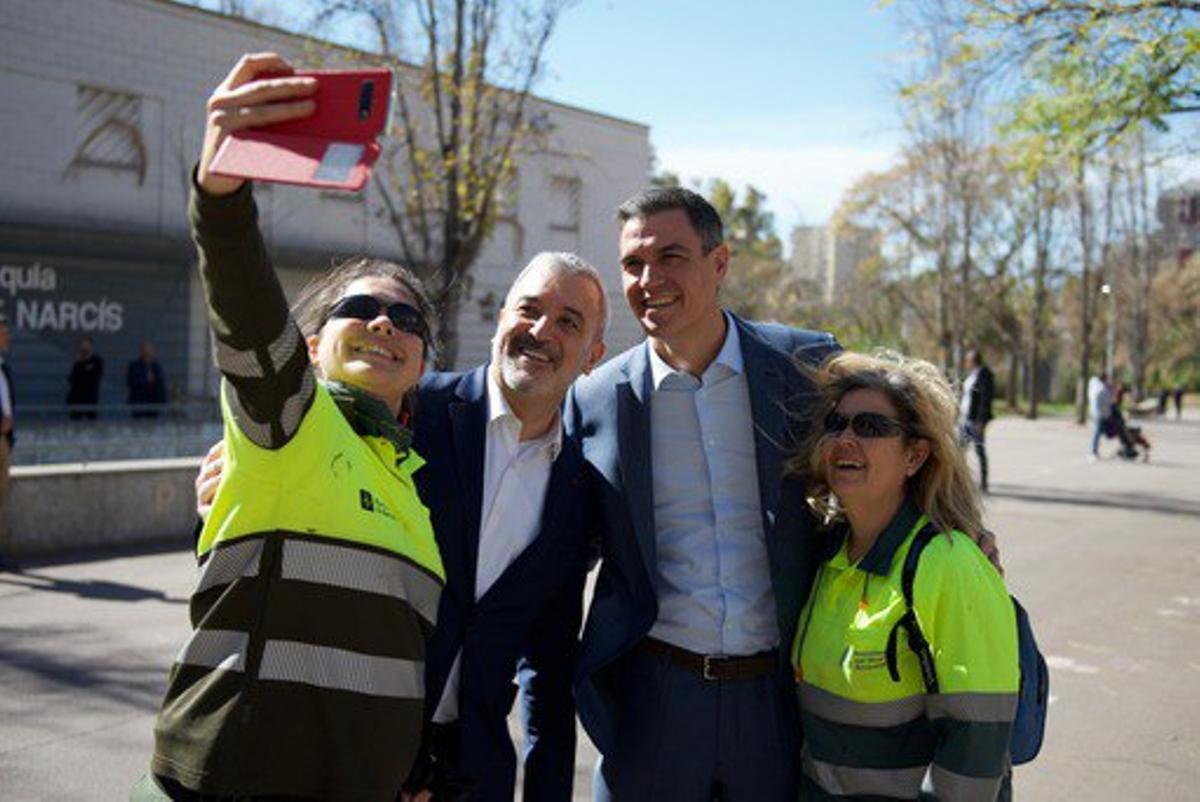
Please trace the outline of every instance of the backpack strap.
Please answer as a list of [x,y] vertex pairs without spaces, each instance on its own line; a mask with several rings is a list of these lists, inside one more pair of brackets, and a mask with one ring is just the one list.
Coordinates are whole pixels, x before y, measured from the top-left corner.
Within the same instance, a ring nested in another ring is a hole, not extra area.
[[900,681],[897,659],[897,633],[902,628],[906,634],[910,647],[918,658],[927,694],[937,694],[939,687],[932,652],[928,642],[920,628],[913,609],[913,586],[920,557],[924,549],[938,533],[937,528],[928,521],[914,537],[906,556],[901,575],[901,589],[907,609],[889,634],[886,650],[886,662],[889,673],[894,682]]

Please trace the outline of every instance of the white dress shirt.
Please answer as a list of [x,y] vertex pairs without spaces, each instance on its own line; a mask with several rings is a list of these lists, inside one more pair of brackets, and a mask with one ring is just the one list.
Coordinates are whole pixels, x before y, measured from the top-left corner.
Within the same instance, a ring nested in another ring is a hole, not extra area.
[[[561,416],[557,413],[550,432],[536,440],[520,442],[521,424],[506,402],[489,368],[487,377],[488,420],[486,434],[483,490],[476,571],[475,597],[478,601],[538,534],[552,465],[561,450],[562,438]],[[457,720],[461,649],[453,664],[433,719],[437,724]]]

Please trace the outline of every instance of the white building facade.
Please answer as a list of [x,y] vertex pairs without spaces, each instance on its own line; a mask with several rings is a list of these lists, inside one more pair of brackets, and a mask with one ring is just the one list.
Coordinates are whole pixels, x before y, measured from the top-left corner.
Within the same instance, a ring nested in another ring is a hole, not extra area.
[[[125,368],[143,340],[155,343],[173,399],[212,399],[216,392],[206,317],[185,216],[189,172],[199,150],[205,98],[242,52],[274,50],[301,66],[312,43],[284,31],[163,0],[4,0],[0,24],[0,248],[0,310],[8,319],[13,341],[9,362],[17,373],[20,403],[27,408],[62,404],[79,337],[89,336],[106,362],[101,404],[125,402]],[[538,99],[533,106],[551,130],[549,148],[521,159],[510,214],[499,223],[473,269],[471,287],[458,320],[460,367],[476,365],[487,357],[496,311],[512,278],[535,252],[548,249],[573,251],[595,264],[606,278],[613,311],[608,350],[612,354],[640,339],[640,331],[621,298],[614,207],[647,183],[651,159],[647,126]],[[289,295],[337,257],[363,253],[398,260],[400,252],[373,188],[358,196],[281,186],[257,185],[260,223]]]

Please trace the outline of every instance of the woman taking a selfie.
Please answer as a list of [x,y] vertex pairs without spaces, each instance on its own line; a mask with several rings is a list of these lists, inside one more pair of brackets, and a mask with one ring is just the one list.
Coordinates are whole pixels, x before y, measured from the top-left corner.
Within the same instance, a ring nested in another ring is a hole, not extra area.
[[[808,602],[801,613],[792,652],[805,738],[801,758],[803,799],[918,798],[925,780],[939,800],[995,800],[1008,769],[1008,745],[1019,679],[1014,611],[1001,577],[972,539],[982,530],[980,500],[956,440],[957,400],[934,365],[897,356],[842,353],[825,363],[815,379],[824,401],[805,448],[789,467],[807,483],[809,503],[830,526]],[[901,584],[907,550],[924,529],[929,537],[912,584],[912,618]],[[923,667],[915,639],[926,639],[931,663]],[[937,693],[928,693],[923,670],[936,675]]]
[[[152,768],[159,789],[173,799],[254,798],[395,800],[417,752],[421,734],[425,641],[433,626],[444,575],[426,510],[417,498],[411,475],[423,462],[409,447],[405,408],[432,344],[431,308],[417,279],[394,263],[358,260],[333,270],[310,284],[291,315],[265,250],[249,185],[208,172],[214,151],[231,126],[269,122],[247,106],[269,100],[282,81],[293,95],[298,79],[253,80],[258,72],[287,68],[277,57],[244,57],[210,100],[205,143],[189,207],[222,381],[225,454],[224,478],[196,548],[202,571],[189,609],[194,632],[175,660],[156,726]],[[291,103],[291,115],[303,114],[304,103]]]

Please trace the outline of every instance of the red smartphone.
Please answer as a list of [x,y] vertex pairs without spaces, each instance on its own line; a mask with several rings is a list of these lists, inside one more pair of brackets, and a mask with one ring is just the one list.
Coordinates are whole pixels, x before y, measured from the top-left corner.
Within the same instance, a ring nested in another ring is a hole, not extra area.
[[364,186],[382,150],[376,139],[387,130],[391,102],[392,74],[386,69],[359,70],[299,70],[292,74],[317,78],[317,91],[310,97],[317,104],[314,113],[306,118],[233,132],[221,144],[210,168],[213,173],[228,177],[359,192]]

